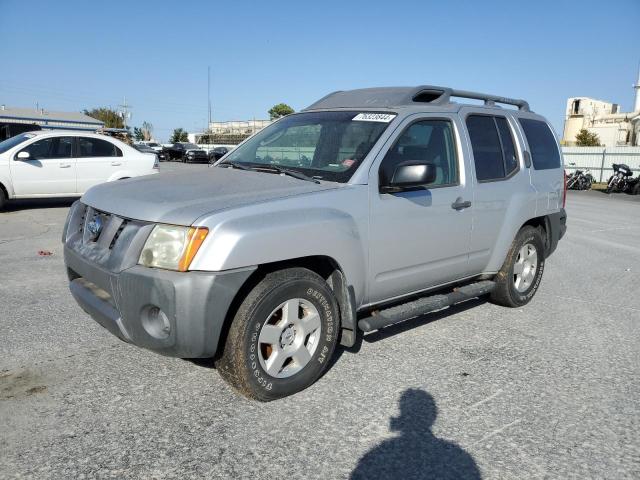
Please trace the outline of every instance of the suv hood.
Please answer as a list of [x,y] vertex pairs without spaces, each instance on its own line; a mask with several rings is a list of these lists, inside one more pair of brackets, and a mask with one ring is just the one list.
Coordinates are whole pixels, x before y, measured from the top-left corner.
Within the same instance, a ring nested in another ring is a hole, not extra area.
[[106,183],[93,187],[84,194],[81,201],[95,209],[127,218],[145,221],[181,225],[190,225],[203,215],[226,209],[297,195],[339,188],[339,184],[333,183],[318,184],[277,174],[213,167],[203,170],[153,175]]

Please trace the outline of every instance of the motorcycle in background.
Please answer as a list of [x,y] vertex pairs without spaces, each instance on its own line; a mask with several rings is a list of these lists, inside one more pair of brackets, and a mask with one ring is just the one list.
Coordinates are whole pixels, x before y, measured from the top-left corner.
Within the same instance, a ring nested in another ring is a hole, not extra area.
[[[590,190],[594,181],[594,179],[589,169],[583,170],[577,170],[569,175],[567,179],[567,189],[574,190]],[[571,163],[570,165],[575,165],[575,163]]]
[[638,179],[629,179],[634,174],[627,164],[613,164],[614,175],[610,177],[607,184],[606,193],[619,192],[632,192]]
[[634,177],[629,177],[627,180],[628,186],[628,190],[631,194],[636,195],[640,195],[640,172],[637,177],[633,178]]

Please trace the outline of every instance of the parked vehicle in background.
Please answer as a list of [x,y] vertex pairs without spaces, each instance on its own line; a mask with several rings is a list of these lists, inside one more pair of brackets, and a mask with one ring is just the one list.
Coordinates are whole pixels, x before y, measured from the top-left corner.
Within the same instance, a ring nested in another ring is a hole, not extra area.
[[205,163],[209,161],[207,152],[196,145],[196,144],[184,142],[177,142],[168,147],[166,147],[162,150],[168,155],[168,160],[178,160],[187,163],[203,162]]
[[221,147],[216,147],[211,150],[208,154],[209,162],[212,163],[219,160],[230,151],[227,147],[219,146]]
[[634,195],[640,195],[640,172],[639,172],[637,177],[633,178],[634,177],[630,177],[627,179],[628,189],[629,192]]
[[158,144],[157,142],[149,141],[140,141],[135,144],[144,145],[151,148],[157,152],[161,151],[163,149],[162,145]]
[[574,190],[590,190],[594,181],[594,179],[589,169],[583,170],[576,169],[576,171],[570,174],[567,178],[567,189]]
[[134,144],[133,147],[134,148],[139,151],[144,153],[148,153],[156,155],[158,153],[154,149],[144,144]]
[[623,192],[631,192],[632,183],[629,180],[633,173],[629,166],[625,164],[612,164],[615,173],[609,179],[607,184],[606,193]]
[[0,142],[0,208],[10,199],[52,197],[66,197],[82,195],[87,189],[101,183],[149,174],[158,173],[158,161],[155,154],[142,153],[117,139],[103,135],[73,131],[54,130],[24,133]]
[[[219,374],[244,395],[265,401],[287,396],[310,386],[327,369],[337,343],[353,347],[356,337],[484,294],[502,306],[521,308],[531,300],[540,285],[546,261],[566,231],[565,178],[558,142],[546,119],[530,111],[526,101],[432,86],[410,88],[379,88],[334,92],[301,112],[283,117],[244,142],[211,168],[178,175],[159,176],[95,187],[71,207],[63,236],[65,261],[72,295],[87,313],[121,340],[167,355],[188,358],[213,357]],[[97,219],[105,225],[102,235],[89,236],[85,230]],[[452,97],[484,100],[484,106],[451,102]],[[515,105],[518,109],[501,109],[496,103]],[[124,228],[119,238],[114,225]]]
[[42,130],[39,125],[31,124],[0,123],[0,141],[3,141],[7,139],[22,133],[33,131],[38,131]]

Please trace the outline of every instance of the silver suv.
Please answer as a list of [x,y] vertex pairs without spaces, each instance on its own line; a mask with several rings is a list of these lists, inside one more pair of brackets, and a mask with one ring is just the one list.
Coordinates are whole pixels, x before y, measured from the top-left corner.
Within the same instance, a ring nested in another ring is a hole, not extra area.
[[[566,229],[564,169],[556,138],[545,118],[531,112],[526,101],[431,86],[411,88],[375,88],[331,93],[301,112],[283,118],[245,141],[206,171],[171,173],[94,186],[71,208],[63,236],[65,260],[73,296],[86,312],[121,340],[167,355],[185,358],[213,357],[220,374],[244,395],[264,401],[290,395],[312,384],[326,369],[337,343],[352,347],[358,336],[483,294],[502,306],[519,307],[529,302],[540,285],[546,258],[553,252]],[[484,105],[452,103],[454,97],[482,100]],[[518,108],[501,108],[498,103]]]

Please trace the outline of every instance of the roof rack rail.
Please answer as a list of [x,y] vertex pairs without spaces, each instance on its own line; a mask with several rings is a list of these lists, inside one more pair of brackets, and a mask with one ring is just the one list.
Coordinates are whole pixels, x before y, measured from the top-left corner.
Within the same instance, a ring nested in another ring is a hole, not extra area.
[[420,103],[434,105],[448,105],[453,97],[482,100],[486,106],[494,106],[498,103],[517,106],[522,111],[530,111],[528,103],[524,100],[504,97],[438,86],[424,85],[413,87],[377,87],[334,92],[327,95],[306,108],[305,111],[339,108],[391,108],[415,105]]
[[411,97],[413,101],[421,101],[416,99],[421,97],[426,98],[427,103],[438,104],[443,104],[450,103],[452,97],[456,97],[470,99],[483,100],[485,105],[489,106],[493,106],[497,103],[512,105],[517,106],[520,111],[530,111],[529,104],[524,100],[498,96],[463,90],[452,89],[448,87],[428,86],[420,86],[415,89]]

